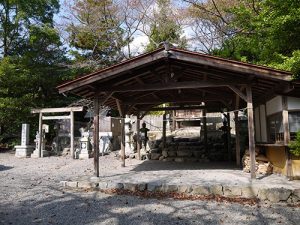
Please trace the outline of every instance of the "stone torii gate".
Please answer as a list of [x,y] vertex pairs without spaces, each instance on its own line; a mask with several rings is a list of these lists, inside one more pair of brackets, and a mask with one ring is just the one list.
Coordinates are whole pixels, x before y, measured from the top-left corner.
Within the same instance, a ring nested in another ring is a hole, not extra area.
[[[38,151],[39,157],[43,157],[42,152],[42,141],[41,143],[42,137],[42,128],[43,120],[52,120],[69,119],[70,121],[70,152],[73,159],[74,157],[74,112],[78,112],[83,111],[83,107],[68,107],[64,108],[51,108],[33,109],[32,108],[31,113],[35,114],[39,113],[39,131],[38,135],[39,139],[38,146]],[[57,116],[43,116],[43,114],[50,113],[65,113],[67,112],[71,113],[69,115]]]

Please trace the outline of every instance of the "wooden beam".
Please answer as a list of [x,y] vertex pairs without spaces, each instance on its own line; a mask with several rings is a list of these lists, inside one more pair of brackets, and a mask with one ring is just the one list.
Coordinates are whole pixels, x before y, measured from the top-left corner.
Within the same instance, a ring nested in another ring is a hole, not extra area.
[[70,119],[70,115],[65,115],[67,116],[44,116],[43,115],[42,120],[59,120],[66,119]]
[[94,99],[94,135],[93,139],[94,151],[94,169],[96,177],[99,177],[99,96],[95,96]]
[[116,102],[119,113],[121,117],[124,117],[124,110],[122,106],[120,101],[117,99],[116,98]]
[[247,96],[239,89],[232,85],[227,86],[233,91],[241,98],[246,102],[247,102]]
[[248,123],[248,129],[249,145],[250,159],[250,163],[251,179],[255,179],[256,177],[256,173],[255,175],[256,170],[255,166],[256,162],[255,155],[255,147],[254,128],[254,124],[253,105],[252,94],[252,90],[251,86],[248,85],[246,88],[247,98],[247,105]]
[[37,109],[33,109],[32,108],[31,113],[52,113],[65,112],[69,112],[73,111],[74,112],[79,111],[83,111],[83,107],[67,107],[63,108],[47,108]]
[[125,101],[122,103],[127,104],[133,104],[133,103],[137,105],[155,104],[172,103],[199,103],[207,101],[221,101],[221,100],[225,101],[227,99],[217,98],[218,97],[212,98],[209,97],[205,98],[188,98],[184,99],[180,98],[171,98],[173,99],[167,98],[162,98],[158,100],[154,99],[150,100],[151,99],[141,100],[136,100],[136,102],[133,98],[133,100]]
[[230,85],[242,85],[246,83],[238,84],[240,83],[231,82],[225,81],[227,82],[221,81],[204,81],[198,82],[194,81],[196,82],[171,82],[167,84],[169,85],[155,84],[150,84],[152,85],[147,84],[138,86],[129,86],[121,87],[123,86],[113,87],[105,87],[101,88],[103,92],[104,91],[125,92],[150,91],[153,91],[158,90],[162,91],[165,90],[182,89],[199,88],[220,87],[224,87]]
[[149,109],[148,111],[165,111],[178,110],[182,110],[197,109],[202,109],[206,107],[207,106],[183,106],[181,107],[171,106],[169,107],[165,107],[157,108],[159,107]]

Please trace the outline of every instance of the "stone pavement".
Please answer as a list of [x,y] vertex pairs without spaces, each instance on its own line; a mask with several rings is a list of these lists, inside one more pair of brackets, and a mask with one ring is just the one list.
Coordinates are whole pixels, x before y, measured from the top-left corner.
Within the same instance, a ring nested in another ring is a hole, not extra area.
[[300,181],[288,181],[285,177],[276,175],[259,176],[254,180],[250,180],[250,174],[245,173],[230,164],[217,162],[213,163],[187,163],[151,161],[126,160],[126,168],[102,169],[100,172],[100,178],[92,177],[80,177],[75,180],[61,181],[62,186],[70,188],[97,188],[102,190],[115,189],[134,191],[163,192],[167,193],[172,192],[184,193],[190,195],[212,195],[230,197],[256,198],[260,200],[266,200],[272,202],[277,202],[300,203]]

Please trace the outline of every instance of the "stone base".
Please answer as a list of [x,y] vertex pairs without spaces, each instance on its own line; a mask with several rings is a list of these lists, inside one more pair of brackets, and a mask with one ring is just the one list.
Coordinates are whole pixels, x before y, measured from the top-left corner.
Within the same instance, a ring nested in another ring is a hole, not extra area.
[[34,146],[30,146],[29,145],[25,146],[15,146],[16,151],[15,153],[15,157],[19,158],[23,158],[30,157],[30,156],[34,149]]
[[89,152],[85,153],[80,153],[79,155],[79,159],[88,159],[92,157],[91,154],[92,153],[87,153]]
[[[31,158],[39,158],[39,153],[37,149],[35,149],[31,155]],[[42,156],[45,157],[49,156],[49,152],[46,150],[42,150]]]

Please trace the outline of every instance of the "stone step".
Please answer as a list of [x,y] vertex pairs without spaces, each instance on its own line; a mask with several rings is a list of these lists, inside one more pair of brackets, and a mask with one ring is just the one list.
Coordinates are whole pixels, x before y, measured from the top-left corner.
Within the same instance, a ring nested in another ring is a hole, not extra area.
[[169,193],[182,193],[190,195],[205,196],[222,196],[230,198],[237,198],[256,199],[276,203],[280,202],[300,204],[300,189],[291,188],[275,187],[269,187],[250,185],[252,186],[243,185],[239,185],[231,186],[219,184],[209,184],[203,185],[199,184],[176,184],[160,183],[159,181],[151,182],[131,183],[133,182],[115,182],[101,179],[97,178],[98,179],[91,179],[88,181],[61,181],[60,183],[63,187],[67,188],[84,189],[91,188],[101,190],[110,190],[114,189],[132,191],[132,192],[137,191],[158,192]]

